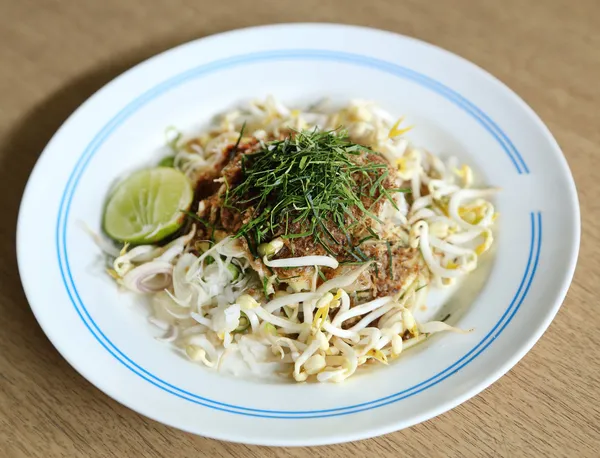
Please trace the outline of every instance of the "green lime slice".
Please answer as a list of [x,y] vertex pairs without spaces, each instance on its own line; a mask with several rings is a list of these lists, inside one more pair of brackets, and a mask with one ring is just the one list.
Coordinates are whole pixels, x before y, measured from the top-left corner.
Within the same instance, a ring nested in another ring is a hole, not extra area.
[[109,236],[118,241],[136,244],[144,244],[156,242],[175,232],[183,224],[185,216],[180,210],[189,210],[193,197],[193,191],[191,183],[185,175],[176,169],[164,167],[157,167],[136,172],[120,183],[109,198],[104,215],[104,229]]

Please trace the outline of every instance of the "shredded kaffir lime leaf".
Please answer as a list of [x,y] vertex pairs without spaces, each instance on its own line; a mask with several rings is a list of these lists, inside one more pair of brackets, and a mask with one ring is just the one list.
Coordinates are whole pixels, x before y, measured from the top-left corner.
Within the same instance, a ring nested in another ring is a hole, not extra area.
[[[257,150],[241,157],[242,180],[235,187],[227,188],[224,201],[224,207],[237,210],[252,208],[253,212],[247,223],[243,224],[235,236],[247,238],[251,248],[276,236],[292,239],[311,236],[331,254],[335,245],[344,245],[355,261],[362,262],[367,259],[355,243],[351,243],[351,231],[364,223],[367,218],[380,222],[373,210],[380,200],[388,200],[396,207],[392,194],[409,190],[390,187],[387,181],[389,174],[388,164],[383,161],[368,161],[363,159],[369,154],[379,156],[376,152],[350,141],[345,130],[322,131],[316,130],[294,132],[284,139],[260,144]],[[341,233],[331,228],[340,228]]]

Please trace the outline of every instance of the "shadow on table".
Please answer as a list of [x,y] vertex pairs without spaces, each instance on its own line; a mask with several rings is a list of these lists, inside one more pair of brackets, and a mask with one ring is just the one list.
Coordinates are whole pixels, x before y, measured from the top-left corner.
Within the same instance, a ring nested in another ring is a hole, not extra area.
[[[87,404],[97,402],[108,403],[123,416],[126,409],[104,397],[94,396],[95,388],[82,380],[52,346],[37,323],[27,303],[18,274],[16,255],[16,228],[19,205],[28,178],[40,154],[55,132],[71,113],[91,95],[115,77],[139,62],[157,53],[197,37],[179,36],[146,46],[120,57],[70,82],[42,102],[32,108],[10,129],[0,145],[0,181],[4,189],[0,194],[0,207],[3,213],[0,220],[0,322],[2,329],[0,347],[8,367],[15,371],[13,375],[7,373],[7,382],[15,384],[21,376],[30,379],[27,389],[38,387],[42,391],[58,393],[54,388],[62,385],[68,402],[85,411]],[[48,223],[40,220],[40,225]],[[65,186],[60,182],[56,186]],[[78,396],[71,396],[76,391]]]
[[[19,319],[23,321],[22,325],[38,327],[27,305],[18,274],[15,249],[16,243],[16,228],[19,205],[26,183],[33,168],[43,149],[61,125],[73,111],[95,92],[111,80],[136,64],[158,53],[196,37],[176,37],[140,48],[123,56],[119,56],[102,66],[70,82],[46,99],[29,110],[8,132],[0,146],[0,181],[5,189],[0,194],[0,207],[4,215],[0,220],[0,253],[3,262],[0,270],[3,274],[2,283],[2,294],[6,300],[0,306],[8,314],[13,314],[16,307],[28,311],[19,315]],[[11,332],[8,328],[3,332]]]

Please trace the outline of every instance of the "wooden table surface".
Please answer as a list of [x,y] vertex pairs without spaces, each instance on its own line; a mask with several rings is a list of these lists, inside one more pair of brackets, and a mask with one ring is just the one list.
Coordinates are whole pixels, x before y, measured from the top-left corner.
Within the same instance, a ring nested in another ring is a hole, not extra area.
[[[433,1],[408,0],[330,1],[313,0],[221,1],[181,0],[72,0],[0,0],[0,185],[0,261],[0,457],[295,457],[398,456],[421,457],[468,456],[600,457],[600,340],[599,336],[600,216],[600,0],[486,1],[473,0]],[[561,144],[577,183],[582,211],[582,239],[580,259],[572,287],[559,314],[543,338],[515,368],[480,395],[448,413],[407,430],[361,442],[327,447],[287,449],[236,445],[189,435],[142,417],[110,399],[77,374],[55,350],[36,323],[22,291],[16,265],[14,235],[19,202],[28,175],[45,144],[68,115],[93,92],[126,69],[156,53],[186,41],[230,29],[260,24],[295,21],[343,22],[383,28],[431,42],[471,60],[504,81],[535,109]]]

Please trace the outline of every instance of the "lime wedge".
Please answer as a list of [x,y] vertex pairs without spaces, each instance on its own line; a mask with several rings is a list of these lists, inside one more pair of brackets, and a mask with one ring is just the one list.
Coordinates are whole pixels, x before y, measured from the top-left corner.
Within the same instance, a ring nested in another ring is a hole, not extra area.
[[115,240],[137,244],[144,244],[156,242],[175,232],[183,224],[185,216],[180,210],[189,210],[193,197],[193,190],[190,182],[187,177],[176,169],[164,167],[157,167],[136,172],[120,183],[109,198],[104,215],[104,229],[109,236]]

